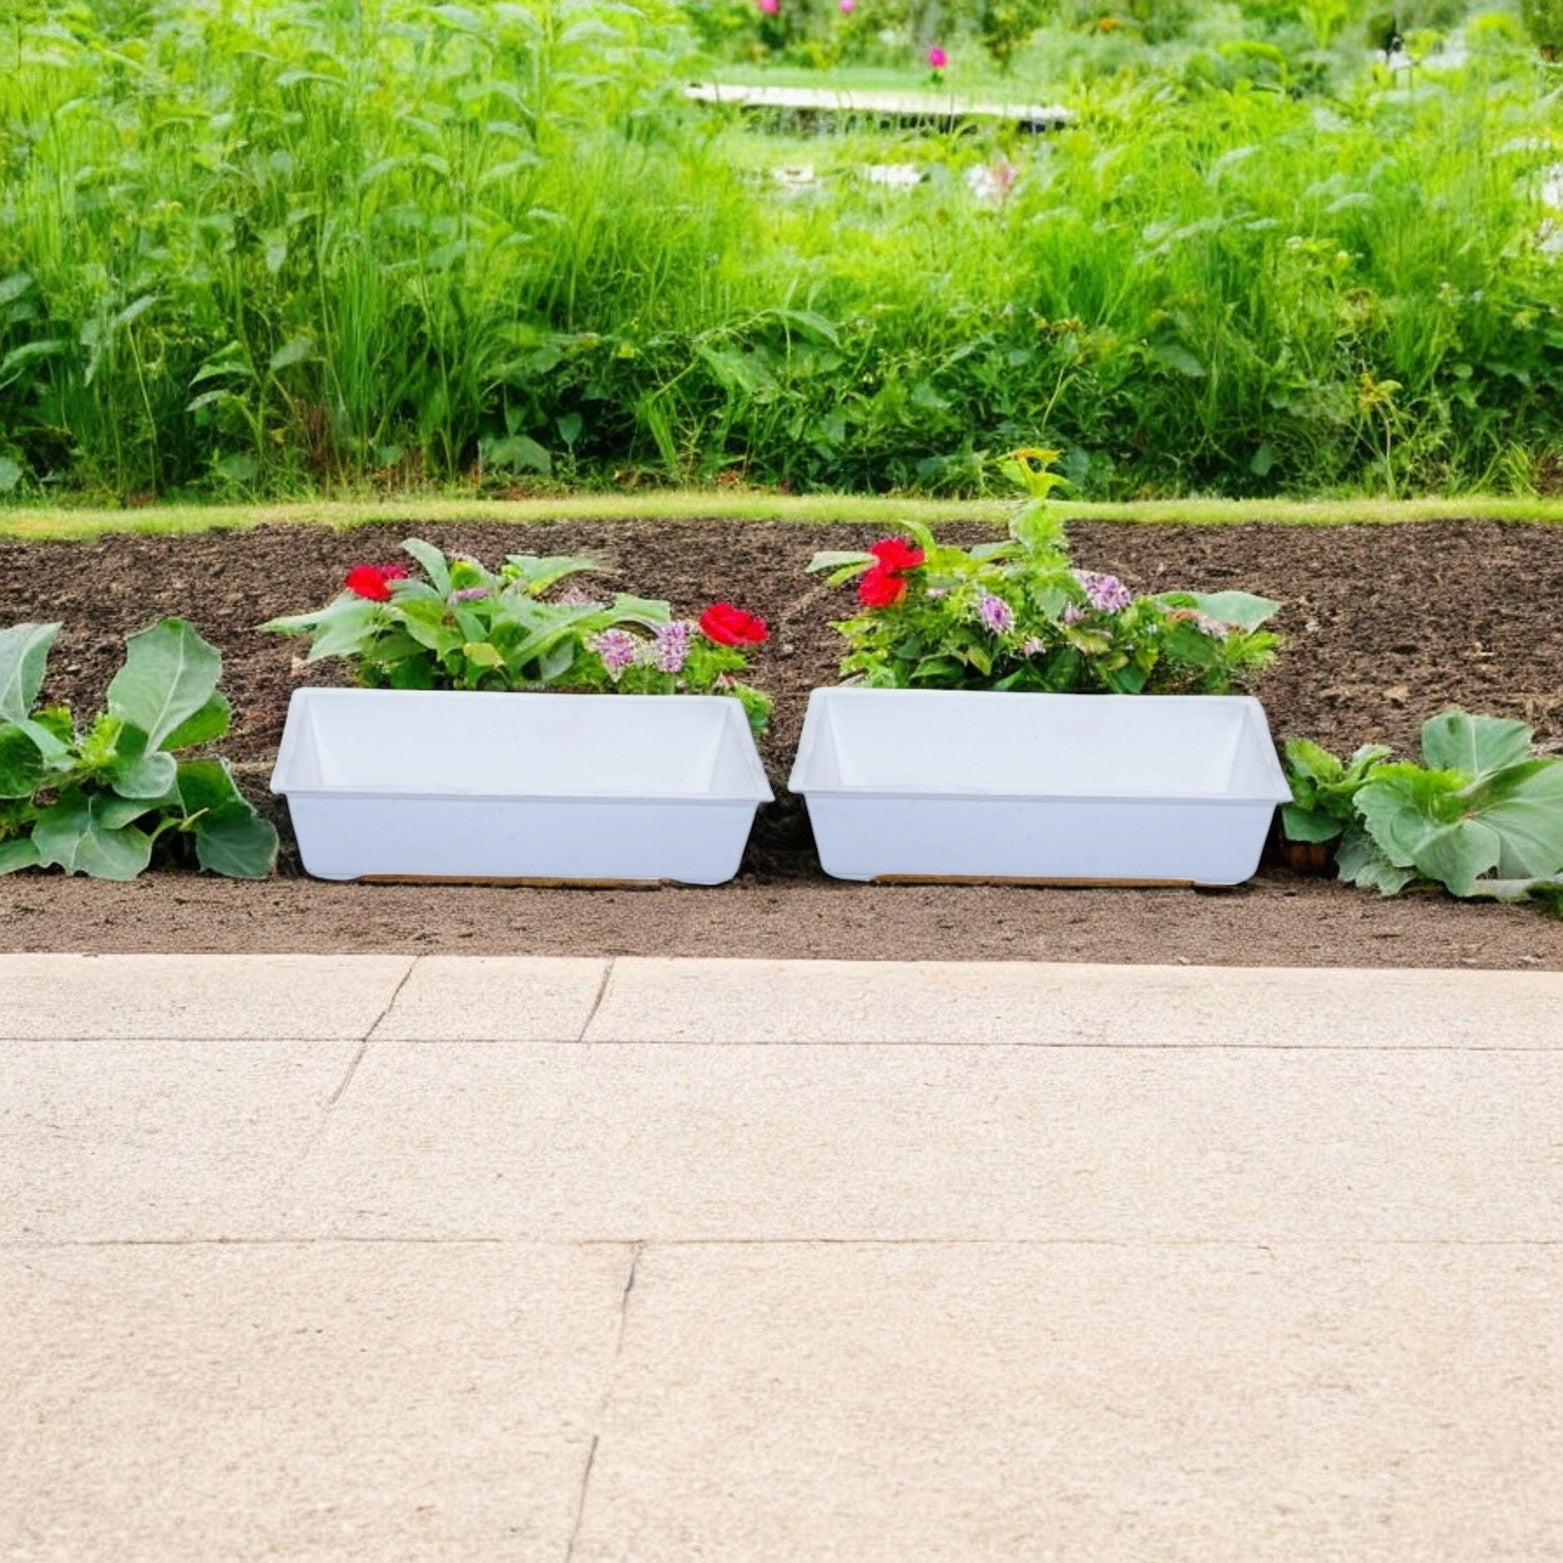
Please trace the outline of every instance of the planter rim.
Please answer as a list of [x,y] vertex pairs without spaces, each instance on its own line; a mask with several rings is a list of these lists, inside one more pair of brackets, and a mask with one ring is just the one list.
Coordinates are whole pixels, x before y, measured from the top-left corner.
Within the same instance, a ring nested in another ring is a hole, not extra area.
[[868,800],[903,801],[914,798],[995,802],[1190,805],[1239,805],[1290,803],[1294,796],[1277,759],[1262,703],[1256,696],[1204,694],[1137,695],[1017,691],[874,688],[858,685],[816,686],[809,697],[809,715],[830,704],[913,698],[934,702],[997,700],[1041,704],[1065,702],[1111,704],[1115,710],[1153,701],[1161,705],[1214,702],[1243,708],[1259,724],[1266,740],[1263,762],[1269,785],[1240,793],[1212,790],[1167,794],[1154,791],[1017,792],[1012,789],[973,786],[935,791],[914,785],[905,787],[822,785],[811,779],[821,724],[806,720],[787,786],[792,793]]
[[419,791],[416,796],[420,801],[508,802],[588,804],[612,806],[691,803],[756,804],[773,802],[775,796],[757,753],[748,718],[740,702],[731,695],[576,693],[540,691],[381,690],[346,685],[296,688],[290,698],[288,715],[269,783],[272,793],[283,796],[378,799],[408,797],[406,789],[392,784],[383,788],[356,786],[349,789],[290,786],[290,777],[302,739],[301,724],[293,720],[294,713],[312,705],[330,705],[345,700],[360,701],[368,697],[393,697],[402,701],[438,700],[442,702],[489,703],[545,700],[556,703],[592,703],[594,710],[635,706],[665,708],[671,702],[719,709],[721,722],[737,729],[742,740],[739,749],[748,785],[716,796],[697,788],[648,793],[638,791],[581,793],[555,792],[497,793],[490,787],[441,786],[437,791]]

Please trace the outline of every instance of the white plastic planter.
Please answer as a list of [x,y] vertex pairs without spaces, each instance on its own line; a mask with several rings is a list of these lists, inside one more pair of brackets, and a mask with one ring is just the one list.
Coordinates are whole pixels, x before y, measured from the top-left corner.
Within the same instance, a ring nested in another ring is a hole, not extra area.
[[658,696],[394,691],[331,688],[294,691],[271,785],[286,795],[304,867],[316,877],[520,881],[721,883],[736,874],[757,806],[773,798],[740,702],[726,696]]
[[1276,805],[1291,798],[1258,700],[1233,696],[1102,696],[861,689],[848,687],[814,690],[789,786],[804,795],[825,873],[841,879],[988,880],[1228,885],[1244,881],[1255,872]]

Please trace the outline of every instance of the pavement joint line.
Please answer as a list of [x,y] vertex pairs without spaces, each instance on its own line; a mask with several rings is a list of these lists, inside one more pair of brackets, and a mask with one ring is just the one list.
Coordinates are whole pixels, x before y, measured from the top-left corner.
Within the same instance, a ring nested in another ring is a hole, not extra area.
[[[302,1237],[234,1238],[154,1238],[0,1239],[0,1254],[30,1254],[91,1249],[169,1248],[232,1249],[307,1248],[329,1246],[394,1247],[509,1247],[552,1250],[601,1249],[678,1249],[821,1248],[1062,1249],[1085,1248],[1166,1250],[1186,1249],[1264,1252],[1279,1249],[1440,1249],[1549,1250],[1563,1247],[1563,1238],[1405,1238],[1374,1236],[1316,1238],[1281,1236],[1216,1238],[1116,1237],[907,1237],[831,1236],[678,1238],[673,1236],[552,1238],[519,1235],[432,1237],[326,1234]],[[632,1286],[627,1281],[622,1302],[625,1306]],[[623,1339],[624,1318],[621,1314],[620,1345]]]
[[579,1485],[571,1529],[565,1546],[564,1563],[570,1563],[575,1554],[584,1518],[592,1475],[600,1442],[601,1426],[611,1403],[618,1364],[622,1357],[630,1298],[635,1287],[640,1261],[646,1245],[643,1239],[632,1244],[629,1267],[620,1300],[618,1328],[613,1358],[605,1373],[603,1391],[595,1412],[593,1432]]
[[618,959],[616,956],[609,956],[590,1010],[575,1040],[576,1044],[586,1042],[587,1035],[600,1010],[611,985]]

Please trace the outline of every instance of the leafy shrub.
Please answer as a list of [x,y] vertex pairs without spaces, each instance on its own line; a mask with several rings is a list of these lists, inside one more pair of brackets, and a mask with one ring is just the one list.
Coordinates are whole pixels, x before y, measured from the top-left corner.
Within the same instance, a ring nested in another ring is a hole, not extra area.
[[1345,762],[1312,742],[1293,740],[1284,744],[1285,766],[1295,800],[1281,811],[1284,834],[1294,842],[1333,842],[1340,878],[1390,896],[1418,882],[1439,884],[1458,897],[1536,898],[1558,907],[1563,900],[1563,758],[1535,754],[1526,723],[1451,710],[1427,720],[1422,729],[1422,764],[1389,761],[1385,746],[1363,748]]
[[669,603],[620,593],[603,602],[576,590],[547,595],[574,574],[602,571],[598,562],[585,557],[512,555],[496,573],[464,555],[448,557],[426,541],[409,538],[403,546],[424,572],[421,580],[399,566],[358,566],[348,573],[342,591],[322,610],[274,619],[262,629],[312,636],[307,662],[340,657],[360,684],[375,688],[722,694],[740,699],[754,728],[764,729],[772,701],[741,679],[748,667],[747,650],[768,638],[764,622],[727,603],[714,604],[695,622],[673,619]]
[[127,640],[126,662],[107,689],[106,709],[82,729],[63,705],[34,709],[46,671],[47,656],[61,625],[25,623],[0,632],[0,873],[49,865],[106,879],[131,880],[148,866],[157,847],[178,853],[193,846],[194,861],[203,869],[234,877],[263,878],[271,871],[277,848],[276,832],[240,794],[224,761],[213,759],[176,759],[177,752],[218,739],[228,731],[231,708],[217,689],[221,655],[181,619],[166,619]]
[[1052,8],[1049,0],[980,0],[976,18],[977,35],[985,51],[1003,69],[1009,69],[1017,52],[1023,48],[1047,18]]
[[1546,57],[1553,58],[1563,51],[1563,0],[1521,0],[1521,12],[1527,31]]
[[[907,525],[908,538],[887,538],[865,553],[821,553],[809,566],[837,583],[856,578],[861,613],[837,625],[851,647],[841,673],[873,687],[1132,693],[1216,693],[1230,690],[1268,664],[1279,641],[1261,628],[1279,605],[1251,594],[1170,592],[1136,597],[1114,577],[1071,568],[1061,522],[1040,499],[1016,517],[1009,540],[963,549],[938,544],[926,526]],[[1055,478],[1036,471],[1030,459],[1056,452],[1018,453],[1021,473],[1042,489]]]

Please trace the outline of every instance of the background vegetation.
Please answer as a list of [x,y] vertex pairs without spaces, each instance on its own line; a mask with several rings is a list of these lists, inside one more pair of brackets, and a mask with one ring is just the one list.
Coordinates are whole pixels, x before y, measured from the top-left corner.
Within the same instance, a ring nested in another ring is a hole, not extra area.
[[[1053,444],[1082,497],[1550,490],[1563,481],[1563,243],[1545,196],[1559,176],[1558,79],[1514,15],[1437,2],[1397,14],[1344,0],[1244,0],[1241,6],[1063,0],[1020,15],[997,53],[993,5],[919,9],[895,0],[762,12],[748,0],[464,0],[13,0],[0,21],[0,492],[145,498],[195,492],[234,498],[440,485],[732,480],[806,488],[983,492],[996,450]],[[1065,103],[1074,120],[1053,135],[750,119],[685,103],[682,83],[709,74],[928,85],[920,51],[936,35],[952,58],[942,89]],[[900,190],[869,171],[909,165],[921,182]]]

